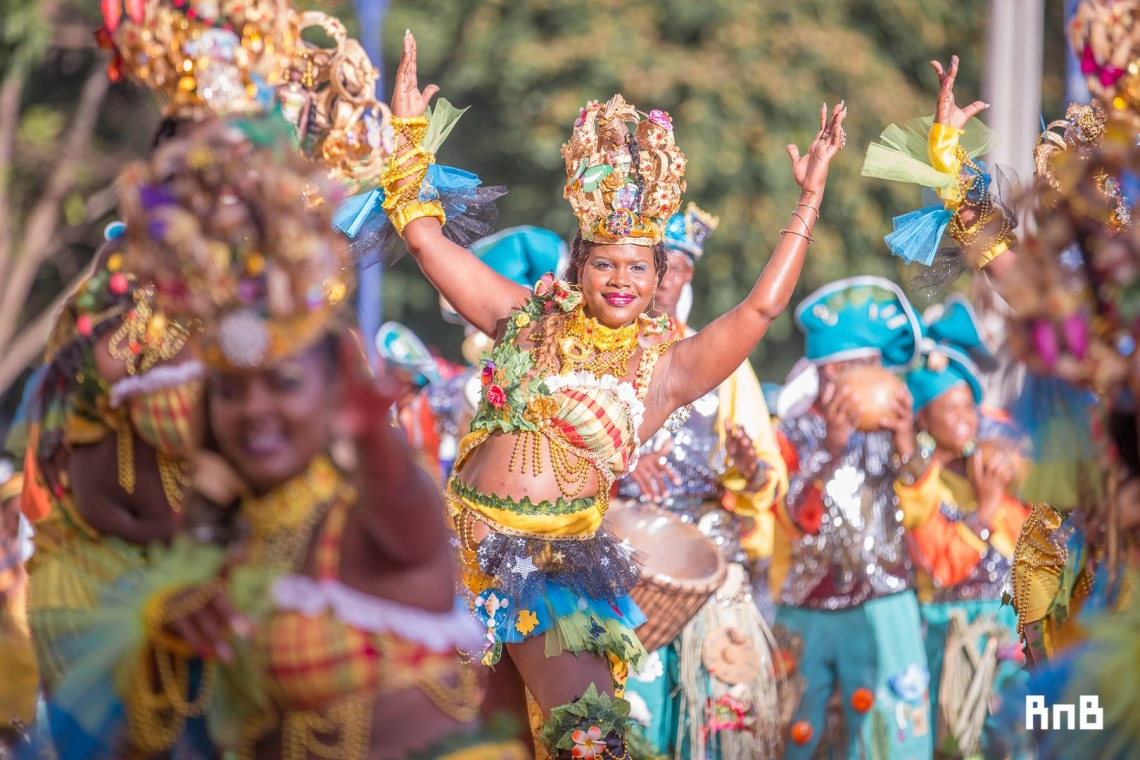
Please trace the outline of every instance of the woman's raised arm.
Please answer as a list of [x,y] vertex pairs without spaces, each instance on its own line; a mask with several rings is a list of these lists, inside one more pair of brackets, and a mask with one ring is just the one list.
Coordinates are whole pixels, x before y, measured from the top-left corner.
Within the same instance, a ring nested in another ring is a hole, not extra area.
[[[463,318],[488,335],[496,335],[500,323],[514,309],[522,305],[531,294],[527,289],[498,274],[465,249],[444,237],[439,220],[433,217],[421,217],[408,223],[402,232],[409,251],[429,281]],[[394,116],[399,120],[424,116],[429,100],[439,91],[436,85],[427,85],[421,92],[417,79],[417,51],[414,36],[408,31],[405,35],[401,60],[397,71],[391,107]],[[397,160],[409,146],[402,140],[397,146]]]
[[796,145],[788,145],[794,177],[801,190],[801,196],[768,263],[745,300],[696,334],[680,342],[671,353],[670,366],[685,367],[685,372],[666,372],[667,384],[664,389],[668,403],[676,407],[692,402],[718,386],[740,366],[763,337],[771,324],[787,307],[800,273],[808,245],[812,242],[811,231],[818,217],[830,161],[844,146],[847,139],[842,127],[847,111],[843,103],[835,107],[829,117],[825,106],[821,108],[819,131],[808,152],[801,156]]

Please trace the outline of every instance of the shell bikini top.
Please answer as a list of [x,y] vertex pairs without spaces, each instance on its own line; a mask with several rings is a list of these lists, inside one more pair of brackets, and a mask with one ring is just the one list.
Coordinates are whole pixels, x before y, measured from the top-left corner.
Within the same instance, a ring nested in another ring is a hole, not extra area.
[[570,312],[578,308],[582,294],[548,275],[536,287],[534,297],[509,316],[503,338],[484,361],[480,402],[471,427],[472,432],[540,433],[555,445],[591,463],[607,485],[634,466],[640,444],[638,433],[645,411],[644,400],[658,359],[673,343],[666,343],[646,348],[642,353],[634,384],[608,374],[595,375],[587,370],[543,377],[539,374],[531,352],[519,346],[519,331],[555,308]]

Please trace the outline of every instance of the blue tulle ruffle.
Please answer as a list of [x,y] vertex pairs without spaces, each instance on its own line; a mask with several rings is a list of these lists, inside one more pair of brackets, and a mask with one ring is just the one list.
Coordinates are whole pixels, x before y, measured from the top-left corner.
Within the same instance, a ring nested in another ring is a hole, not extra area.
[[[464,247],[492,233],[497,216],[496,201],[507,192],[504,187],[484,187],[477,174],[433,163],[428,170],[418,198],[423,202],[438,201],[442,204],[447,220],[443,230],[447,238]],[[332,227],[350,239],[350,250],[358,263],[366,266],[378,262],[391,266],[405,251],[402,241],[390,224],[382,205],[385,195],[383,189],[378,188],[349,198],[334,211]]]
[[953,216],[953,212],[946,209],[940,205],[931,205],[894,218],[893,223],[894,231],[885,237],[885,241],[893,254],[910,263],[916,262],[928,267],[933,263],[940,242]]

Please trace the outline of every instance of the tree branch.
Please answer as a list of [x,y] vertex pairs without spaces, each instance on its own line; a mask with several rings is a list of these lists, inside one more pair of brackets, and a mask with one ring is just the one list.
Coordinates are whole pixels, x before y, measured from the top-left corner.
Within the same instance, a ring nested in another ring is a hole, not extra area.
[[11,177],[14,143],[19,121],[19,108],[25,75],[21,67],[14,66],[7,71],[0,87],[0,282],[5,281],[10,262],[15,233],[10,217],[9,210],[8,190]]
[[25,229],[18,258],[10,271],[0,304],[0,351],[11,341],[19,321],[19,316],[37,272],[50,253],[52,239],[57,231],[63,198],[72,187],[77,169],[95,127],[100,106],[109,87],[109,82],[101,66],[96,66],[90,73],[83,87],[73,121],[64,142],[58,162],[46,189],[34,206]]
[[80,274],[73,279],[59,296],[33,320],[21,329],[19,336],[3,351],[0,361],[0,395],[4,394],[25,369],[32,365],[42,353],[52,329],[56,317],[62,307],[80,285],[91,273],[92,266],[88,264]]

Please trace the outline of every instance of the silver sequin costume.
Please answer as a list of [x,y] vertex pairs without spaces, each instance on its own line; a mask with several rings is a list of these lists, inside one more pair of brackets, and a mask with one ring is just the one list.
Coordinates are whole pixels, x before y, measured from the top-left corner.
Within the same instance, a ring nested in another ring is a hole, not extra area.
[[[715,389],[694,403],[688,419],[675,433],[661,428],[640,450],[640,457],[661,457],[658,452],[668,438],[672,437],[672,448],[664,455],[667,465],[682,481],[679,485],[668,481],[663,484],[669,495],[660,505],[687,522],[696,523],[700,529],[717,543],[728,561],[745,564],[747,560],[742,549],[739,520],[721,506],[720,500],[724,493],[721,481],[726,469],[726,456],[718,428],[719,397]],[[618,496],[639,501],[643,495],[635,482],[627,476],[618,482]]]
[[[913,586],[913,569],[904,538],[903,515],[893,485],[899,473],[891,466],[893,451],[890,433],[865,433],[853,432],[831,479],[822,486],[823,512],[818,532],[794,541],[788,570],[777,600],[780,604],[811,609],[834,610],[853,608],[867,601],[905,591]],[[826,422],[816,411],[809,411],[793,419],[781,421],[779,429],[798,454],[798,470],[790,474],[787,513],[797,524],[806,504],[805,495],[831,460],[823,446],[826,435]]]

